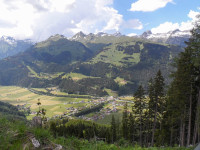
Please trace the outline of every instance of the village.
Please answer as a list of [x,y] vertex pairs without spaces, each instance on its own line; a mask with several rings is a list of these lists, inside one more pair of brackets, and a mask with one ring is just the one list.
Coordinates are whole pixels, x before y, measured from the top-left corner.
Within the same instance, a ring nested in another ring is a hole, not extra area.
[[97,121],[98,120],[103,119],[107,116],[112,114],[113,113],[122,112],[123,108],[126,102],[127,103],[133,104],[133,101],[128,100],[124,100],[119,97],[120,98],[115,98],[112,96],[108,96],[110,97],[103,97],[91,100],[86,102],[86,101],[72,102],[64,103],[65,105],[68,104],[85,104],[85,106],[81,107],[66,107],[66,112],[65,112],[61,115],[56,115],[52,117],[55,118],[59,117],[63,118],[67,117],[70,118],[74,117],[74,115],[86,109],[90,109],[103,103],[104,103],[104,107],[99,110],[100,111],[95,111],[85,115],[78,116],[78,118],[85,120]]
[[[133,104],[133,101],[129,100],[124,100],[123,97],[116,97],[110,96],[108,97],[99,97],[87,100],[82,100],[76,101],[77,98],[75,98],[75,101],[72,101],[64,102],[63,105],[65,107],[65,111],[62,114],[58,115],[53,115],[52,118],[71,118],[75,117],[75,114],[79,113],[87,109],[88,110],[89,110],[101,104],[103,104],[103,107],[97,111],[91,112],[87,114],[78,116],[76,117],[85,120],[90,120],[95,121],[103,119],[107,116],[112,114],[113,113],[121,112],[125,103]],[[18,109],[21,111],[25,112],[26,115],[29,115],[33,117],[38,114],[36,110],[31,110],[31,106],[26,103],[22,105],[17,105]],[[67,107],[67,105],[69,105],[72,107]]]

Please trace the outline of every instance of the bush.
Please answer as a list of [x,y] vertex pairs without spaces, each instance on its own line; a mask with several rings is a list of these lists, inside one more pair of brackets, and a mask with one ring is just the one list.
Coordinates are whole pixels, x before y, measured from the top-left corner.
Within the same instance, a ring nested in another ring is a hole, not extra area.
[[51,135],[49,130],[41,128],[33,128],[33,132],[37,140],[40,140],[38,141],[42,144],[46,144],[52,139],[52,135]]

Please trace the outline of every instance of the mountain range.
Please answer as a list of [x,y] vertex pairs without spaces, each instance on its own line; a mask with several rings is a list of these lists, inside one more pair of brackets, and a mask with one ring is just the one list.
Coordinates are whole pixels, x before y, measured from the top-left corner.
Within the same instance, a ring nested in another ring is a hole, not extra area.
[[168,33],[158,33],[154,34],[150,31],[147,31],[145,32],[141,35],[138,37],[145,39],[156,42],[161,43],[177,45],[184,47],[185,45],[185,41],[186,41],[190,38],[191,34],[190,31],[186,30],[185,31],[181,31],[177,29],[173,31],[169,31]]
[[[141,39],[158,43],[168,44],[173,45],[178,45],[182,47],[186,46],[185,45],[185,41],[186,41],[190,38],[191,34],[190,31],[187,30],[183,31],[176,29],[177,30],[166,32],[168,33],[152,33],[151,31],[147,31],[140,35],[131,36],[130,38],[134,38]],[[72,40],[86,43],[89,42],[99,42],[101,41],[106,42],[111,42],[117,39],[128,38],[130,37],[123,35],[119,32],[117,32],[113,34],[109,34],[102,32],[100,32],[96,34],[91,33],[87,35],[80,31],[80,32],[76,34],[71,38],[69,39]]]
[[6,58],[7,57],[12,56],[18,53],[23,52],[30,47],[33,43],[32,44],[31,40],[15,40],[14,38],[7,36],[2,36],[0,39],[0,59]]
[[[150,32],[146,32],[140,36],[130,37],[119,34],[121,33],[109,34],[101,32],[96,34],[89,34],[87,35],[82,32],[78,33],[69,39],[61,35],[55,35],[48,38],[47,40],[33,44],[29,41],[18,41],[11,38],[2,38],[2,41],[11,47],[17,47],[18,43],[22,43],[25,45],[20,52],[12,56],[0,60],[0,85],[16,85],[26,87],[53,87],[57,86],[62,91],[71,94],[79,94],[100,96],[107,95],[112,92],[118,93],[119,95],[132,94],[139,84],[146,86],[148,81],[159,69],[162,71],[166,83],[170,83],[169,72],[174,69],[169,65],[173,62],[173,58],[183,51],[183,44],[175,45],[176,42],[183,43],[181,40],[190,38],[188,34],[178,34],[182,32],[177,30],[165,36],[156,34],[156,36]],[[171,39],[179,37],[177,41]],[[166,44],[171,40],[172,44]]]

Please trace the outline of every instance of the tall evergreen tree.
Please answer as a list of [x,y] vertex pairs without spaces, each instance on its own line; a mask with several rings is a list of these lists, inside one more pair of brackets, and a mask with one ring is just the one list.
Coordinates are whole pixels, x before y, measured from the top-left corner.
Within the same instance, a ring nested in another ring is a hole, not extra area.
[[134,139],[135,135],[134,137],[135,131],[135,121],[132,113],[130,113],[129,118],[129,123],[128,127],[129,131],[129,140],[132,144],[134,142],[135,138]]
[[163,108],[162,110],[163,105],[164,89],[164,79],[162,75],[160,69],[157,73],[151,86],[149,89],[151,89],[150,93],[149,94],[150,99],[149,103],[151,111],[153,114],[153,119],[152,136],[151,143],[152,147],[154,145],[154,141],[155,133],[157,125],[159,113],[161,116],[162,114]]
[[199,127],[200,121],[199,123],[200,117],[200,86],[199,82],[200,78],[200,23],[197,21],[195,28],[191,32],[191,37],[188,42],[186,42],[187,46],[184,52],[180,53],[179,57],[175,62],[177,70],[172,74],[173,80],[169,89],[168,93],[167,108],[168,122],[171,126],[170,143],[173,143],[172,135],[177,135],[179,140],[174,143],[180,142],[178,143],[182,146],[187,145],[188,147],[191,143],[195,144],[197,142],[197,137],[200,136]]
[[145,104],[146,106],[145,101],[144,90],[142,86],[143,85],[140,85],[134,95],[135,99],[133,109],[133,113],[134,111],[135,116],[139,118],[139,142],[142,147],[142,130],[143,124],[142,119],[143,111],[145,108]]
[[117,133],[116,128],[116,123],[114,115],[112,115],[111,128],[112,144],[113,143],[116,141],[117,137],[117,134],[116,131]]
[[128,113],[127,106],[128,108],[127,103],[125,103],[123,112],[122,123],[122,129],[123,137],[126,139],[128,139]]

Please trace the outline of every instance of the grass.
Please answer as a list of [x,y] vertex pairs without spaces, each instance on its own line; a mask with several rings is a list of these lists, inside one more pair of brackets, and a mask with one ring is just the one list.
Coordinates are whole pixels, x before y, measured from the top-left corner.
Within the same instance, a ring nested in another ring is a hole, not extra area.
[[[6,102],[10,103],[14,105],[24,105],[24,103],[27,107],[30,106],[32,112],[33,111],[38,111],[39,107],[37,105],[38,100],[40,100],[41,104],[40,108],[45,108],[47,111],[47,117],[51,117],[55,115],[60,115],[66,112],[66,108],[70,107],[74,107],[76,108],[81,107],[87,104],[82,103],[74,104],[67,104],[65,103],[71,102],[75,102],[86,101],[87,103],[88,99],[86,98],[78,98],[62,97],[50,96],[44,95],[40,95],[30,92],[28,89],[14,86],[0,86],[0,101]],[[41,91],[46,91],[46,89],[39,88],[34,90]],[[26,118],[30,119],[36,115],[30,115]]]
[[[39,99],[41,103],[40,109],[41,108],[47,109],[46,114],[47,117],[51,117],[57,115],[61,115],[65,113],[69,114],[70,110],[69,111],[68,108],[73,107],[78,109],[84,107],[88,107],[93,106],[96,100],[89,99],[85,98],[81,98],[63,97],[55,96],[39,95],[28,90],[29,89],[13,86],[7,86],[9,87],[4,86],[0,86],[0,101],[2,101],[10,103],[14,105],[24,105],[27,107],[31,106],[30,107],[30,108],[32,112],[37,112],[39,109],[39,105],[38,107],[37,103]],[[58,91],[56,87],[51,87],[53,88],[42,89],[44,88],[34,88],[34,90],[39,91],[45,92],[48,90],[46,89],[51,90],[51,93],[55,93],[57,95],[63,95],[64,93]],[[118,100],[120,101],[116,101],[116,107],[118,111],[119,112],[116,113],[119,117],[123,109],[123,105],[125,102]],[[105,119],[99,120],[97,120],[101,123],[107,123],[109,124],[111,120],[111,116],[109,115],[104,118]],[[129,102],[135,100],[133,99],[135,98],[131,97],[126,96],[128,97],[121,97],[119,98]],[[113,107],[114,103],[109,103],[104,106],[105,110],[107,108],[113,109]],[[105,89],[111,96],[116,96],[117,98],[117,94],[109,89]],[[36,115],[34,114],[27,116],[28,119],[31,119]],[[128,109],[130,112],[132,108],[131,109],[132,104],[130,102]],[[92,115],[91,113],[88,117],[89,117],[93,116]],[[86,103],[81,103],[81,101],[83,101]],[[93,101],[89,103],[88,102],[88,101]],[[75,96],[77,95],[72,95]]]
[[122,86],[127,84],[127,81],[125,79],[118,77],[114,80],[114,81],[120,85],[118,86]]
[[4,150],[5,149],[13,150],[20,149],[18,150],[24,149],[28,150],[35,149],[31,142],[29,138],[34,137],[39,141],[40,145],[41,146],[37,149],[45,149],[45,147],[51,147],[56,144],[62,145],[63,149],[84,150],[119,150],[117,149],[126,150],[191,150],[195,148],[168,147],[160,148],[161,147],[155,148],[157,147],[147,148],[142,148],[137,145],[133,146],[126,141],[122,139],[117,142],[118,143],[111,144],[101,141],[95,141],[91,139],[90,141],[83,139],[79,139],[75,137],[64,137],[58,136],[54,137],[51,132],[47,129],[27,126],[25,122],[17,120],[13,121],[7,120],[7,119],[0,116],[0,129],[1,127],[0,134],[0,149]]
[[97,77],[87,76],[79,73],[75,73],[71,72],[72,73],[64,74],[66,75],[62,76],[62,79],[69,78],[69,76],[72,80],[76,81],[86,78],[99,78]]
[[41,73],[37,73],[29,66],[27,66],[27,67],[29,71],[28,77],[29,75],[29,77],[33,77],[41,79],[53,79],[58,77],[63,74],[65,73],[63,72],[59,72],[51,74],[40,72]]
[[113,91],[110,89],[104,88],[104,90],[109,94],[107,95],[117,97],[118,96],[117,92]]
[[190,148],[172,147],[166,147],[162,148],[158,147],[159,148],[154,147],[146,148],[141,148],[140,146],[136,145],[133,147],[133,146],[126,143],[127,142],[123,143],[108,144],[102,141],[96,141],[92,140],[90,141],[82,139],[81,140],[74,137],[70,137],[66,138],[62,137],[59,137],[55,139],[55,143],[60,144],[66,147],[66,149],[70,149],[79,150],[79,149],[84,150],[120,150],[118,149],[123,150],[191,150],[194,148]]
[[[95,57],[88,63],[93,63],[102,62],[109,63],[118,66],[126,66],[128,64],[137,64],[140,60],[140,53],[134,53],[131,55],[124,53],[124,51],[118,51],[116,48],[118,45],[123,46],[135,45],[135,42],[127,42],[123,43],[116,43],[111,45],[107,47]],[[139,47],[142,48],[142,46]]]

